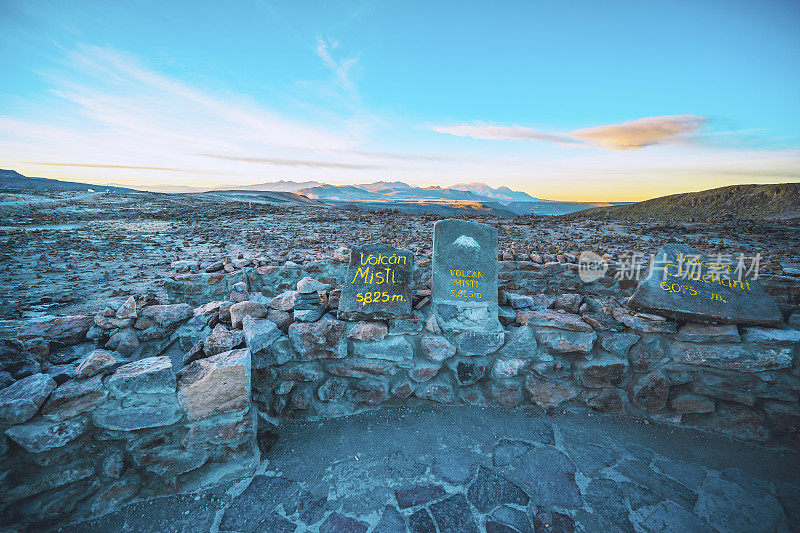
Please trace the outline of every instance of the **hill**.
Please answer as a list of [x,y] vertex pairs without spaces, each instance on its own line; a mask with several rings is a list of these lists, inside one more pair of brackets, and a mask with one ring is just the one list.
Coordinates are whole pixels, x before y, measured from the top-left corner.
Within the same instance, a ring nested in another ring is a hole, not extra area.
[[566,219],[588,218],[596,219],[643,220],[670,220],[693,221],[713,219],[776,219],[800,217],[800,183],[783,183],[778,184],[726,186],[697,192],[669,195],[631,204],[592,208],[564,215]]
[[41,190],[72,191],[85,191],[89,189],[93,189],[97,191],[133,192],[137,190],[124,187],[99,185],[77,182],[63,181],[55,179],[24,176],[13,170],[4,170],[0,169],[0,189]]

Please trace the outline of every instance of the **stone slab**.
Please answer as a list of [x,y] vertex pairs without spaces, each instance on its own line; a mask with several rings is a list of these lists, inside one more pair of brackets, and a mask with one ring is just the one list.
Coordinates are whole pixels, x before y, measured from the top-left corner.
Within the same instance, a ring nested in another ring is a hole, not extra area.
[[648,277],[640,282],[627,305],[633,309],[681,319],[703,322],[713,322],[774,325],[782,322],[782,315],[776,303],[756,279],[743,273],[740,280],[735,271],[735,264],[716,266],[716,258],[700,252],[686,245],[665,245],[657,252],[655,265],[651,265]]
[[361,246],[354,246],[351,251],[351,258],[339,301],[338,318],[350,320],[362,320],[385,319],[411,316],[411,292],[412,272],[414,256],[411,252],[380,243]]

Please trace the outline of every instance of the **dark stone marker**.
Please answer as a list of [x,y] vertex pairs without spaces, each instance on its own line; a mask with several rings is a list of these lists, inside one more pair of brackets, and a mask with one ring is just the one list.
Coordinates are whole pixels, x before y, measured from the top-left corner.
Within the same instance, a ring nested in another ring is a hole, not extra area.
[[702,322],[722,322],[742,324],[759,324],[774,325],[782,322],[782,315],[774,300],[752,276],[745,276],[743,271],[740,279],[736,272],[736,264],[718,265],[716,256],[701,253],[686,245],[665,245],[658,252],[648,277],[640,282],[628,304],[632,309],[676,318]]
[[498,233],[496,228],[480,223],[451,219],[436,222],[434,226],[432,293],[434,311],[440,324],[446,329],[453,331],[494,331],[501,330],[498,317]]
[[338,315],[339,319],[356,320],[385,319],[411,316],[411,283],[412,279],[413,253],[383,244],[372,244],[352,247],[350,262],[339,301]]

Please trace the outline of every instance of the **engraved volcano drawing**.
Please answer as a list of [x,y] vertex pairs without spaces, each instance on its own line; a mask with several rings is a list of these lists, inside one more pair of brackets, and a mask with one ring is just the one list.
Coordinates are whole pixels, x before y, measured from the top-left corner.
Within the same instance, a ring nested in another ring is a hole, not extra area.
[[459,266],[467,267],[470,263],[475,261],[476,256],[482,252],[481,246],[479,244],[475,239],[467,235],[461,234],[448,248],[448,256],[459,264]]

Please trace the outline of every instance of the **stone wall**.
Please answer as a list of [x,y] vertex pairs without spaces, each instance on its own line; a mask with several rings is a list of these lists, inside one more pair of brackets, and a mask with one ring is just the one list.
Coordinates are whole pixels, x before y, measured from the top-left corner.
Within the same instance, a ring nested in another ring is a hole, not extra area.
[[194,330],[189,323],[193,308],[185,304],[137,306],[133,297],[116,309],[106,309],[96,316],[48,317],[29,323],[19,331],[19,340],[0,340],[3,387],[0,391],[0,484],[2,525],[30,528],[82,519],[107,512],[131,501],[195,489],[250,473],[260,461],[256,440],[257,414],[250,401],[251,373],[250,355],[247,349],[228,350],[175,367],[169,350]]
[[416,258],[412,279],[413,317],[380,321],[339,321],[336,312],[349,254],[342,249],[329,259],[267,265],[263,261],[240,258],[221,264],[177,263],[164,284],[171,299],[187,303],[163,305],[150,295],[114,302],[93,316],[43,317],[20,329],[17,340],[0,341],[0,408],[3,436],[0,452],[0,485],[3,521],[10,524],[22,517],[32,523],[77,520],[133,500],[205,486],[251,471],[260,459],[256,440],[285,417],[315,419],[350,415],[363,410],[403,404],[489,404],[554,412],[562,410],[600,411],[671,424],[681,424],[762,443],[800,448],[800,321],[797,278],[764,281],[784,312],[784,323],[776,328],[683,322],[632,311],[625,305],[637,282],[616,279],[614,262],[605,276],[590,284],[581,283],[573,257],[566,255],[499,262],[501,346],[477,331],[448,336],[430,314],[430,259]]

